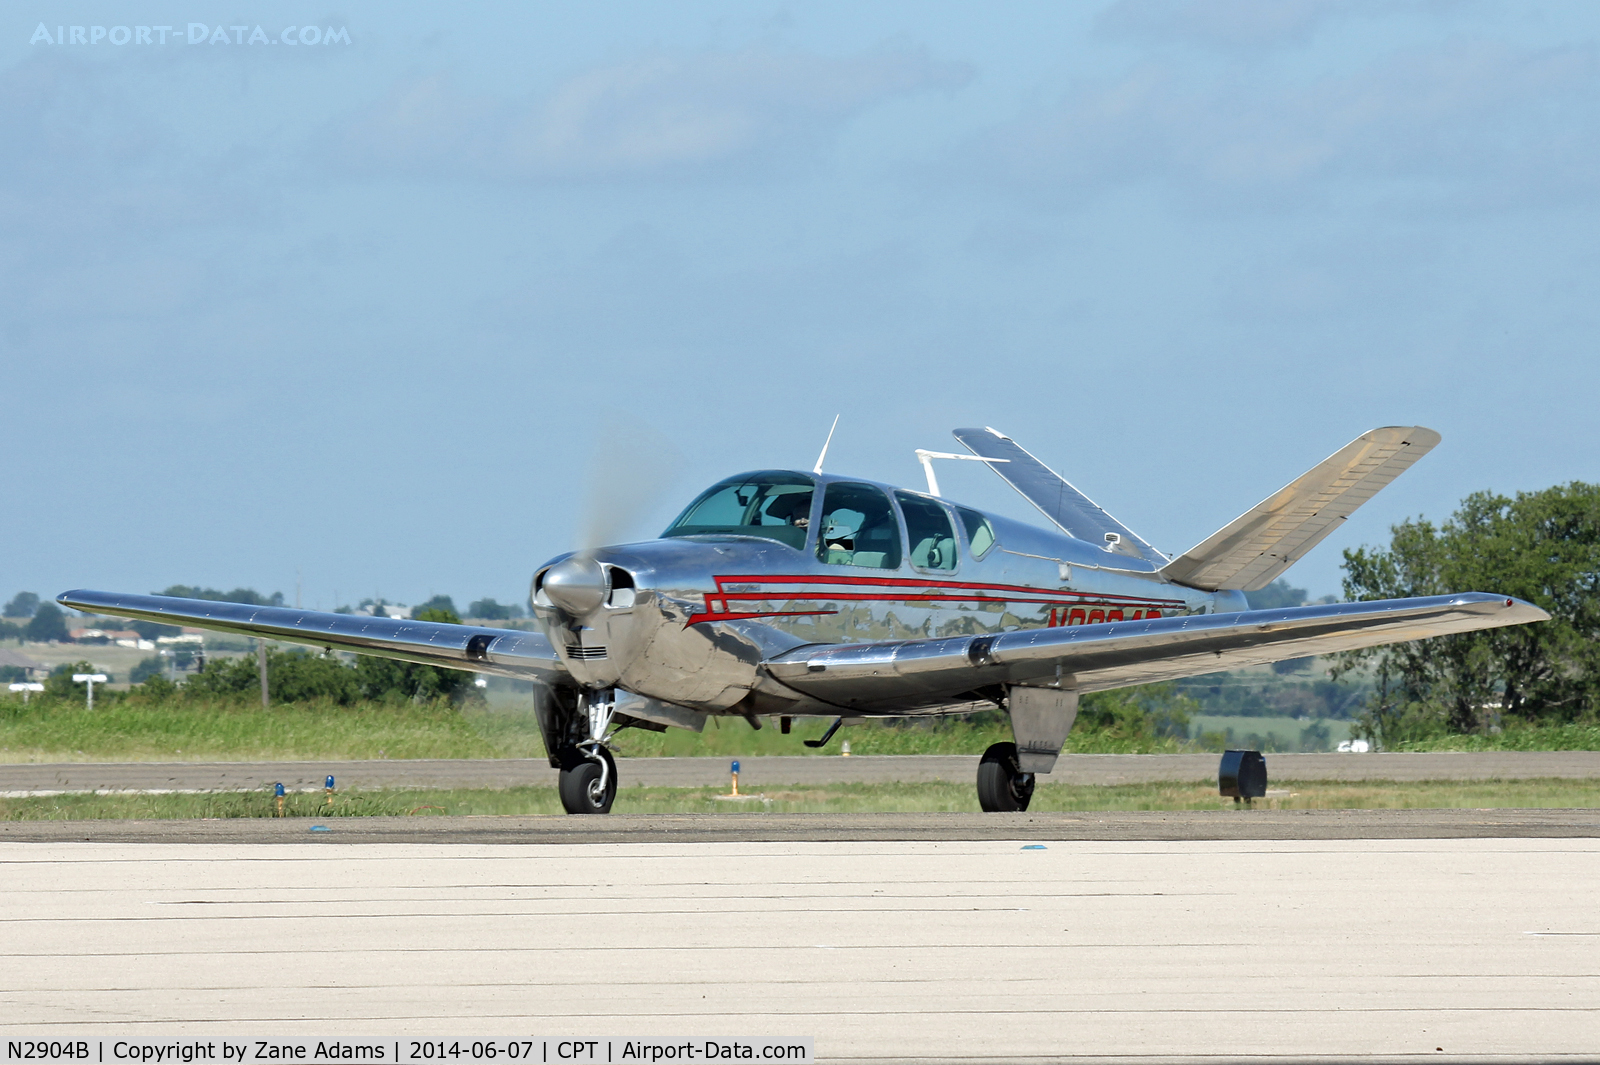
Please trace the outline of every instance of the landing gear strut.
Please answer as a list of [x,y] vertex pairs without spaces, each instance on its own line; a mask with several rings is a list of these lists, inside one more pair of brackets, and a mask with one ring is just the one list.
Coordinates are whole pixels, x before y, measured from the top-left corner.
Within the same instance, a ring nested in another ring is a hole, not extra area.
[[583,692],[579,698],[579,713],[587,722],[587,738],[558,751],[560,762],[559,792],[564,809],[569,814],[609,814],[617,792],[618,776],[614,758],[606,747],[614,708],[614,693],[608,690],[601,692]]
[[977,775],[977,790],[981,809],[986,812],[1019,812],[1027,809],[1035,787],[1035,774],[1021,772],[1016,744],[1011,742],[1002,742],[991,745],[982,756]]

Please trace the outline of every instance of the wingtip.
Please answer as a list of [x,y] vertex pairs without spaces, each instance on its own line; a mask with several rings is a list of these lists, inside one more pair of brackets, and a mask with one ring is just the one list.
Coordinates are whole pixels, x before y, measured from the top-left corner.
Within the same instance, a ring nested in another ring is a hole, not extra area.
[[1519,624],[1550,620],[1551,614],[1533,603],[1518,598],[1490,593],[1474,592],[1461,595],[1455,601],[1463,605],[1476,606],[1480,611],[1498,613],[1503,617],[1510,616],[1505,624]]
[[1507,597],[1504,605],[1529,621],[1546,621],[1551,619],[1552,615],[1547,611],[1532,603],[1511,597]]
[[1442,434],[1426,426],[1414,425],[1412,426],[1383,426],[1363,434],[1363,439],[1388,442],[1403,442],[1413,447],[1419,448],[1424,452],[1430,450],[1442,441]]

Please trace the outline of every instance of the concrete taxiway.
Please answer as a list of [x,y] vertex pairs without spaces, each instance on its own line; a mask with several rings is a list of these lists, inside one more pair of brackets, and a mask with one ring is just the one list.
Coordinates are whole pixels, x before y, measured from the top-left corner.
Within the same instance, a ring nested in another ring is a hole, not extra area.
[[[0,796],[96,791],[208,791],[257,789],[280,782],[292,790],[319,790],[331,774],[341,788],[491,788],[556,785],[557,775],[543,759],[497,759],[489,760],[377,760],[365,761],[0,764]],[[1465,780],[1553,778],[1600,778],[1600,751],[1458,753],[1268,754],[1269,776],[1275,781]],[[979,761],[976,756],[762,756],[741,758],[741,782],[750,787],[796,785],[944,781],[971,785]],[[1142,755],[1062,755],[1049,783],[1106,784],[1216,780],[1218,759],[1216,754]],[[624,786],[695,787],[727,785],[729,758],[625,758],[619,762]]]
[[799,842],[378,843],[342,846],[339,835],[263,847],[206,837],[197,844],[0,842],[1,1034],[42,1038],[89,1032],[200,1036],[230,1031],[301,1037],[503,1036],[560,1031],[578,1037],[813,1037],[819,1061],[1591,1060],[1600,1043],[1600,923],[1591,904],[1600,851],[1592,818],[1583,836],[1513,839],[1509,820],[1484,839],[1072,839],[1060,822],[1008,822],[1013,838]]

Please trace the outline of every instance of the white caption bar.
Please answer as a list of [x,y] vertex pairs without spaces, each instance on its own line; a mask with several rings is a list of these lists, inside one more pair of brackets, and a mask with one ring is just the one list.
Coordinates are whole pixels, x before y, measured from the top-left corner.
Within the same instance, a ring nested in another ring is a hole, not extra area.
[[815,1061],[813,1038],[584,1038],[580,1037],[340,1039],[322,1040],[225,1037],[154,1039],[148,1032],[135,1035],[98,1035],[86,1038],[6,1039],[3,1062],[7,1065],[288,1065],[462,1065],[489,1062],[505,1065],[532,1062],[568,1065],[627,1065],[693,1062],[783,1062],[810,1065]]

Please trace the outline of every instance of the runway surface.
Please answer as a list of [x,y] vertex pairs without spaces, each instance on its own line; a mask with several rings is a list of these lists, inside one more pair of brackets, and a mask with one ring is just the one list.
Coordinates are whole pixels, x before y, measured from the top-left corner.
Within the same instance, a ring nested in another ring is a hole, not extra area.
[[[318,790],[332,774],[341,788],[555,786],[557,775],[544,760],[389,760],[367,761],[0,764],[0,797],[70,792],[250,790],[282,782],[289,789]],[[1268,754],[1268,774],[1273,781],[1455,780],[1600,777],[1600,751],[1458,753]],[[741,783],[750,786],[940,781],[971,784],[979,761],[976,756],[782,756],[741,758]],[[1217,754],[1147,755],[1073,755],[1062,755],[1048,783],[1097,784],[1216,780]],[[632,758],[619,760],[623,786],[702,787],[728,784],[729,758]]]
[[1049,824],[1024,832],[1010,838],[966,841],[463,844],[0,843],[1,1034],[41,1039],[91,1032],[201,1037],[242,1030],[308,1038],[524,1035],[814,1038],[818,1061],[1592,1060],[1600,1042],[1600,920],[1591,902],[1600,867],[1600,839],[1547,838],[1110,841],[1060,839]]

